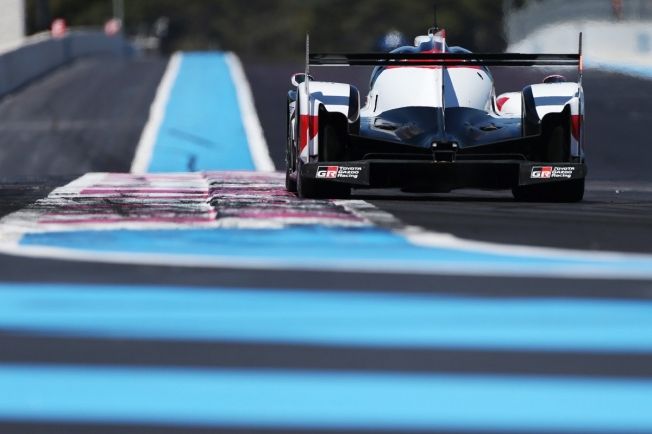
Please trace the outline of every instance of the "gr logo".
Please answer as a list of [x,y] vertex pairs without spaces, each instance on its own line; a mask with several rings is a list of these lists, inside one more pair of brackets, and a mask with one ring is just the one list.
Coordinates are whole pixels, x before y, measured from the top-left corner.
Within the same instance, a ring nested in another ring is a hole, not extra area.
[[553,171],[553,167],[551,166],[533,166],[531,172],[531,178],[551,178],[552,173]]
[[337,177],[339,166],[318,166],[316,176],[318,178],[337,178]]

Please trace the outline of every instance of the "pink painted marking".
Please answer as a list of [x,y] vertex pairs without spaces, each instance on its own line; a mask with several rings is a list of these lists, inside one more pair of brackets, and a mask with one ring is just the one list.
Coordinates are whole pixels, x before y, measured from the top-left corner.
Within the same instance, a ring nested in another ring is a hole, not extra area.
[[[128,215],[130,217],[154,215],[161,216],[169,215],[170,216],[199,215],[210,214],[212,211],[204,210],[172,210],[168,209],[162,211],[157,209],[150,211],[147,206],[139,209],[130,210]],[[79,216],[94,216],[92,217],[112,216],[116,218],[123,218],[128,217],[123,215],[119,215],[114,212],[105,211],[93,212],[90,213],[86,212],[77,212],[73,211],[63,212],[54,212],[45,214],[45,218],[61,217],[64,218],[75,218]]]
[[39,223],[48,224],[102,224],[125,223],[133,222],[144,223],[167,223],[182,224],[203,223],[207,223],[215,220],[215,217],[193,218],[179,218],[151,217],[144,218],[122,217],[112,219],[106,218],[92,218],[77,219],[71,219],[61,220],[44,218],[46,219],[39,220]]
[[98,213],[113,212],[118,215],[123,211],[131,212],[151,209],[157,212],[166,211],[170,212],[193,211],[211,209],[210,205],[203,201],[199,202],[176,201],[164,203],[159,202],[125,203],[110,203],[112,204],[101,203],[67,204],[59,207],[46,214],[57,213],[69,213],[73,212]]
[[135,175],[128,173],[108,173],[104,179],[111,179],[113,178],[122,179],[183,179],[181,180],[193,179],[203,180],[205,178],[198,174],[193,173],[183,174],[185,173],[165,174],[153,174]]
[[123,199],[160,200],[178,200],[189,201],[193,200],[203,204],[207,203],[205,199],[209,197],[208,195],[204,196],[194,195],[192,197],[188,197],[188,195],[169,195],[165,194],[157,195],[128,194],[120,195],[107,195],[99,194],[97,195],[89,195],[82,197],[85,199],[117,199],[115,200]]
[[184,194],[208,196],[208,192],[205,190],[200,190],[192,188],[177,188],[175,189],[150,187],[152,188],[122,188],[118,187],[114,188],[101,188],[91,187],[84,189],[79,193],[83,195],[88,194],[121,194],[125,193],[136,194]]
[[[296,196],[292,193],[287,192],[285,189],[277,188],[262,188],[240,187],[215,187],[210,189],[210,195],[221,194],[253,195],[268,197],[273,197],[277,196],[282,197],[291,197],[296,199]],[[296,201],[301,202],[298,198]]]
[[203,174],[153,174],[148,175],[108,174],[95,184],[82,189],[78,196],[73,199],[78,202],[64,201],[51,213],[46,209],[39,222],[43,224],[76,225],[105,225],[118,228],[120,224],[135,223],[142,224],[144,229],[149,224],[189,225],[210,223],[218,219],[239,219],[245,222],[264,222],[268,220],[290,224],[346,224],[365,220],[330,202],[322,201],[301,201],[283,188],[281,174],[254,174],[246,172],[219,173],[215,172]]
[[302,218],[310,219],[315,218],[323,218],[353,221],[364,221],[362,219],[350,214],[340,214],[329,212],[310,212],[290,211],[268,212],[247,211],[243,212],[237,212],[233,214],[224,213],[223,217],[231,217],[255,219],[279,219]]

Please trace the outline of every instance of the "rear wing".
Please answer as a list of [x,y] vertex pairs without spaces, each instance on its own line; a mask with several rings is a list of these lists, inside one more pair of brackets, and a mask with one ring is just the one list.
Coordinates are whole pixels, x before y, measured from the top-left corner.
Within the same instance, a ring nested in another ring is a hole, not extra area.
[[525,67],[543,66],[578,67],[580,85],[581,84],[583,72],[582,41],[582,33],[579,33],[579,48],[578,53],[552,54],[492,53],[453,53],[449,52],[439,53],[370,53],[348,54],[324,54],[320,53],[310,54],[308,44],[306,44],[306,70],[310,66],[440,66],[444,67],[463,66],[516,66]]
[[378,53],[356,54],[308,54],[309,64],[315,66],[400,66],[404,64],[408,66],[527,66],[580,66],[580,54],[531,54],[509,53],[447,53]]

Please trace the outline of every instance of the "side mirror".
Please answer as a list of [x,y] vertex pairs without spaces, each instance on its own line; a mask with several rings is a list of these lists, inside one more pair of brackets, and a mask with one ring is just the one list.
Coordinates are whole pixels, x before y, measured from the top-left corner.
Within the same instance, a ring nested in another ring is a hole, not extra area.
[[[306,74],[304,73],[297,73],[292,75],[291,80],[291,84],[296,87],[298,87],[301,82],[302,84],[305,80]],[[311,75],[307,75],[309,80],[314,80],[314,79]]]

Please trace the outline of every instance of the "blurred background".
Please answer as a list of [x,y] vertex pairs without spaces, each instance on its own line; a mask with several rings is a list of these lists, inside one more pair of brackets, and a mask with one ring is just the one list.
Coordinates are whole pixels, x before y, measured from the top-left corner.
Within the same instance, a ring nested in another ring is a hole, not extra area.
[[[162,51],[213,49],[232,50],[243,56],[253,56],[267,60],[301,59],[306,32],[310,32],[315,45],[326,51],[349,50],[357,51],[374,49],[389,30],[394,29],[410,39],[432,24],[433,6],[432,1],[417,1],[403,2],[396,0],[347,1],[337,0],[288,0],[272,1],[257,0],[246,2],[223,0],[212,1],[192,0],[181,2],[170,0],[113,1],[109,0],[27,0],[26,32],[30,34],[49,29],[52,18],[65,18],[70,26],[99,26],[115,14],[123,20],[125,33],[134,37],[162,36]],[[484,1],[479,3],[472,0],[454,1],[438,1],[441,22],[445,23],[451,37],[462,45],[473,46],[480,50],[499,50],[505,47],[504,34],[497,29],[502,28],[503,6],[500,1]],[[160,34],[161,23],[167,23],[168,28],[164,36]]]
[[[70,27],[101,27],[111,17],[121,19],[123,32],[146,46],[158,45],[164,55],[179,50],[196,50],[217,49],[234,51],[245,57],[250,56],[266,60],[283,60],[300,58],[306,33],[310,31],[315,45],[324,51],[380,49],[401,42],[409,41],[433,23],[433,1],[370,0],[351,2],[339,0],[283,0],[271,2],[255,0],[245,3],[226,0],[207,1],[191,0],[180,3],[173,0],[3,0],[5,13],[2,40],[7,40],[48,30],[55,18],[63,18]],[[649,24],[652,17],[652,3],[647,0],[581,0],[570,2],[555,0],[507,0],[501,1],[441,0],[437,2],[440,23],[446,27],[449,38],[458,44],[479,51],[501,51],[508,46],[539,49],[559,48],[568,34],[583,30],[587,37],[587,47],[598,46],[612,50],[620,43],[622,56],[632,52],[649,53],[651,49]],[[554,31],[550,42],[541,42],[542,30]],[[387,35],[399,37],[394,41],[384,42]]]

